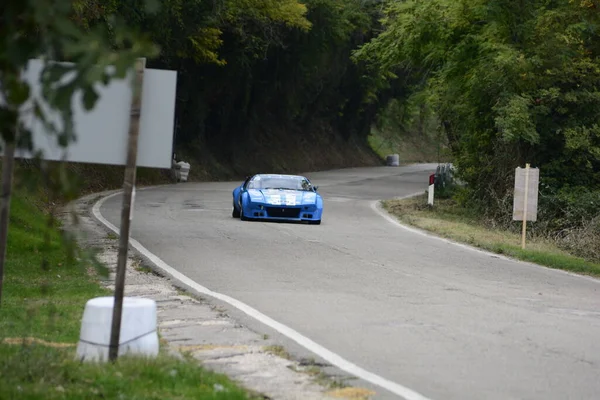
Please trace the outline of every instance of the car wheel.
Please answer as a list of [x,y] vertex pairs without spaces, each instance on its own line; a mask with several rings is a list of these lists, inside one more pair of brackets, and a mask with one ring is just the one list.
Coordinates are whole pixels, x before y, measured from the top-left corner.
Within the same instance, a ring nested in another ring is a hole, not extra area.
[[243,208],[240,208],[240,218],[242,221],[246,221],[249,219],[245,217],[243,210]]
[[240,212],[237,210],[236,210],[235,206],[233,206],[232,211],[232,217],[235,218],[239,218],[240,216]]

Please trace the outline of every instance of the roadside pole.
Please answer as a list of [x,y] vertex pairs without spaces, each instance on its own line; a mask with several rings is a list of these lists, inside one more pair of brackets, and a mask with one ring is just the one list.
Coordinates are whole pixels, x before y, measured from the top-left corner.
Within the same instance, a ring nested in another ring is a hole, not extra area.
[[529,178],[530,164],[527,162],[525,170],[525,187],[523,215],[522,224],[522,231],[521,246],[524,250],[526,246],[526,236],[527,220],[528,204]]
[[13,142],[5,143],[5,148],[2,166],[2,189],[0,209],[0,307],[2,302],[2,300],[4,269],[6,257],[10,208],[12,190],[14,159],[16,137]]
[[113,311],[109,350],[109,360],[113,362],[118,358],[123,300],[124,294],[127,256],[130,231],[131,213],[133,206],[133,196],[135,188],[138,144],[141,109],[142,92],[146,59],[142,58],[136,60],[135,66],[129,131],[127,157],[123,189],[123,198],[120,227],[119,249],[116,274]]
[[433,206],[434,204],[434,199],[435,179],[435,174],[431,174],[429,177],[428,196],[428,205]]

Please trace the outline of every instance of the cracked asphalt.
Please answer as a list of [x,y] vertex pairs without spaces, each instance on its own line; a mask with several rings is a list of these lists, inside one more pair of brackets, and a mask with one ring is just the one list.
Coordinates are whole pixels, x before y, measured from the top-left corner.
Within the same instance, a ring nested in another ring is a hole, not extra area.
[[[372,209],[373,201],[426,190],[428,175],[435,170],[435,165],[414,165],[402,167],[363,168],[306,174],[318,187],[326,202],[322,226],[278,223],[244,222],[231,217],[232,191],[239,182],[187,183],[137,191],[131,236],[175,269],[208,288],[240,300],[365,369],[436,400],[471,399],[600,399],[600,281],[482,254],[403,229],[385,220]],[[100,212],[114,225],[119,226],[121,196],[106,200]],[[383,389],[377,389],[378,398],[394,398]],[[246,323],[253,324],[250,318],[231,312]],[[255,323],[255,328],[269,333],[269,329]],[[300,355],[303,349],[289,345]]]

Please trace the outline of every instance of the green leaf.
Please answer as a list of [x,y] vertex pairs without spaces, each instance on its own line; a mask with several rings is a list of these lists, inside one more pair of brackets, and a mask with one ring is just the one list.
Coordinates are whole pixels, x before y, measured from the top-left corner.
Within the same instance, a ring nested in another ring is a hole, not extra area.
[[84,107],[86,111],[90,111],[95,106],[97,99],[98,101],[99,96],[94,89],[92,85],[83,89],[83,101]]
[[144,9],[147,14],[156,14],[161,9],[161,5],[159,0],[146,0],[144,3]]
[[16,81],[9,82],[8,91],[8,101],[12,104],[18,106],[26,102],[30,95],[30,88],[28,82],[22,81],[14,80]]

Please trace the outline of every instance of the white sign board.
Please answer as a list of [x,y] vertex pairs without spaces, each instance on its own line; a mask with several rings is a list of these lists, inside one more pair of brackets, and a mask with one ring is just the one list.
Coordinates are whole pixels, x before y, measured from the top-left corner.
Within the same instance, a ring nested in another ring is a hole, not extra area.
[[[133,94],[131,82],[133,71],[124,79],[114,79],[106,86],[97,83],[96,88],[99,97],[93,109],[88,112],[83,108],[80,92],[72,99],[74,129],[76,138],[65,150],[59,146],[56,136],[48,134],[40,120],[31,111],[22,113],[22,121],[32,132],[34,151],[42,151],[42,158],[46,160],[75,162],[117,165],[126,165],[127,149],[131,102]],[[145,69],[143,87],[138,145],[137,167],[171,168],[173,139],[177,72],[169,70]],[[30,61],[24,73],[25,80],[30,84],[31,96],[42,103],[47,116],[58,127],[62,126],[60,114],[50,109],[42,97],[40,78],[43,67],[43,61],[35,59]],[[33,158],[34,154],[18,149],[15,153],[15,158]],[[31,99],[23,106],[24,111],[30,108]]]
[[[518,221],[523,221],[524,212],[525,206],[527,207],[526,220],[529,221],[536,221],[537,219],[538,198],[539,184],[539,168],[523,168],[517,167],[515,171],[514,199],[513,202],[513,220]],[[525,205],[526,181],[528,182],[527,189],[527,204]]]

